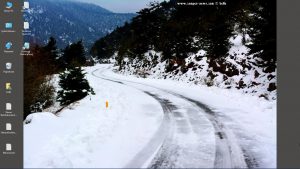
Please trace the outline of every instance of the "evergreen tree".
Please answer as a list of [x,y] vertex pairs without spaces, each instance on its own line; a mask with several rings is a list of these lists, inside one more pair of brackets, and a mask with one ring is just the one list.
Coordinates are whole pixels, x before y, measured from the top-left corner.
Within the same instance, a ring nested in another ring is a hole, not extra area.
[[271,0],[265,0],[263,1],[257,1],[257,2],[253,4],[253,8],[254,14],[252,18],[251,26],[252,28],[250,32],[249,31],[250,36],[252,39],[252,43],[247,46],[250,48],[250,54],[254,54],[255,56],[263,59],[264,63],[261,64],[261,66],[271,67],[275,68],[276,58],[276,2],[275,2]]
[[67,46],[64,50],[63,52],[63,56],[62,57],[67,67],[81,66],[85,64],[86,62],[85,52],[84,47],[81,40],[77,42]]
[[51,37],[50,37],[48,42],[46,46],[42,47],[41,49],[43,53],[44,61],[46,61],[48,65],[50,73],[48,74],[57,73],[60,69],[64,68],[60,65],[62,64],[59,59],[58,57],[58,53],[57,44],[55,38]]
[[213,58],[211,59],[220,58],[226,56],[227,53],[230,45],[229,43],[229,39],[232,32],[233,31],[230,26],[227,22],[222,16],[218,16],[214,25],[212,25],[207,34],[207,41],[209,45],[208,48],[208,52],[207,50],[208,57]]
[[59,101],[61,105],[65,106],[70,104],[83,98],[90,94],[94,95],[95,94],[93,90],[90,86],[88,82],[85,78],[85,73],[83,73],[81,68],[79,67],[73,67],[60,74],[60,79],[59,84],[62,90],[58,91],[57,101]]
[[50,52],[54,55],[52,56],[57,56],[57,45],[56,41],[54,37],[50,37],[46,46],[43,47],[45,50]]
[[229,5],[230,4],[228,1],[228,5],[220,6],[214,6],[208,7],[203,10],[207,12],[201,17],[202,22],[206,23],[207,25],[206,29],[202,35],[204,37],[205,41],[207,44],[207,55],[208,57],[213,59],[225,57],[227,54],[230,46],[229,39],[232,34],[234,26],[234,22],[231,22],[230,14],[232,9],[231,9]]

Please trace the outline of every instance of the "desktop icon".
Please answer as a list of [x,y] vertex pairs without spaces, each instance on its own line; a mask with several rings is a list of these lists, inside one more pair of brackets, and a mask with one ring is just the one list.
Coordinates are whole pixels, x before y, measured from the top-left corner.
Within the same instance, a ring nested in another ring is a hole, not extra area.
[[12,126],[11,123],[6,123],[6,129],[7,131],[11,131],[12,130]]
[[12,109],[12,104],[10,103],[6,103],[6,111],[11,111]]
[[29,9],[29,2],[24,2],[23,9]]
[[12,151],[12,145],[9,143],[7,143],[6,146],[6,151]]
[[7,42],[5,45],[6,50],[10,50],[12,47],[12,43],[11,42]]
[[5,87],[7,91],[8,90],[12,90],[12,88],[11,83],[6,83]]
[[13,7],[13,3],[11,2],[6,2],[6,7],[7,9],[11,9]]
[[8,62],[6,64],[6,69],[8,70],[12,69],[12,63]]
[[29,29],[29,22],[24,22],[24,29]]
[[10,22],[6,23],[5,24],[5,28],[8,29],[12,29],[13,28],[13,24]]
[[25,42],[23,46],[24,51],[25,50],[28,50],[30,47],[30,43],[29,42]]

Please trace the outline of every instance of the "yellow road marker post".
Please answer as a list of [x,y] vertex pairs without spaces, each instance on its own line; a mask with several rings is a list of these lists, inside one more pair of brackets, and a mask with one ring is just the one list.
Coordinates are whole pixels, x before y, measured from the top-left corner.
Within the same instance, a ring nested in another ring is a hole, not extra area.
[[109,106],[109,102],[107,100],[106,102],[106,108],[110,107]]

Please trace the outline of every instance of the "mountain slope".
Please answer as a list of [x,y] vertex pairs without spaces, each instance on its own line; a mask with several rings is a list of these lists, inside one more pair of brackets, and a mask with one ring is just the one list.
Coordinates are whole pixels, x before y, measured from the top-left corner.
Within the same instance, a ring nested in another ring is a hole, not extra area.
[[230,0],[226,1],[226,5],[197,6],[191,7],[178,5],[177,0],[171,0],[168,2],[154,3],[148,8],[143,9],[138,13],[139,15],[133,18],[131,23],[127,24],[115,30],[110,34],[96,41],[91,50],[91,54],[101,60],[113,57],[115,61],[118,71],[125,74],[134,74],[143,77],[170,79],[182,81],[192,82],[198,85],[216,86],[228,89],[235,89],[261,97],[268,99],[276,99],[276,30],[273,28],[276,27],[276,4],[272,1]]
[[91,4],[61,0],[57,1],[51,0],[29,0],[31,8],[29,11],[24,14],[25,20],[29,21],[31,26],[32,34],[33,35],[29,38],[36,43],[45,43],[51,35],[57,39],[58,47],[65,47],[68,43],[80,40],[81,39],[83,40],[85,45],[89,48],[94,41],[100,37],[102,37],[107,34],[114,30],[118,26],[122,26],[125,22],[130,20],[135,14],[122,14],[114,13],[99,6]]

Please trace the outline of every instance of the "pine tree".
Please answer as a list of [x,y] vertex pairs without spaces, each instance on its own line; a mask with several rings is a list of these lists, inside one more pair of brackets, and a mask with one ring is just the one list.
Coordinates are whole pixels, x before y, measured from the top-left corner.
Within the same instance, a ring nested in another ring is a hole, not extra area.
[[58,91],[57,101],[59,101],[61,105],[65,106],[70,104],[83,98],[90,94],[94,95],[95,94],[93,90],[90,86],[88,82],[85,78],[85,73],[83,73],[81,68],[79,67],[73,67],[60,74],[60,79],[59,84],[62,90]]
[[47,45],[41,48],[42,54],[43,52],[44,61],[47,62],[49,71],[49,74],[56,73],[60,70],[63,70],[62,64],[59,59],[58,57],[58,53],[57,44],[55,38],[51,37],[50,37],[48,42]]
[[54,55],[52,56],[57,56],[57,43],[54,37],[50,37],[48,42],[47,45],[43,47],[45,50],[50,52]]
[[250,32],[249,31],[250,36],[253,40],[252,39],[252,44],[247,45],[250,49],[250,54],[254,54],[254,56],[261,58],[264,62],[261,66],[267,67],[271,67],[275,68],[276,60],[276,2],[269,0],[265,0],[263,1],[257,1],[253,6],[253,10],[255,15],[253,16],[251,24],[252,28]]
[[215,7],[217,8],[211,10],[209,15],[205,17],[205,19],[209,26],[205,36],[208,46],[207,53],[208,57],[212,58],[213,59],[225,57],[228,52],[229,46],[230,46],[229,39],[232,34],[233,30],[233,23],[230,23],[229,16],[229,11],[231,10],[224,6],[221,7]]
[[74,44],[69,45],[65,48],[63,52],[64,52],[63,56],[62,56],[64,61],[67,66],[67,67],[80,66],[84,65],[86,63],[85,50],[81,40],[76,43],[72,43]]

